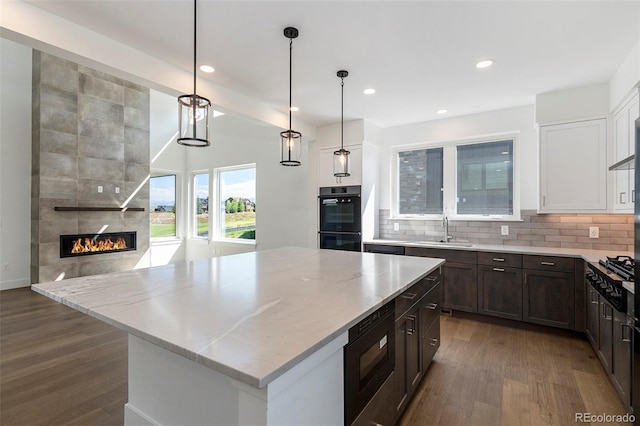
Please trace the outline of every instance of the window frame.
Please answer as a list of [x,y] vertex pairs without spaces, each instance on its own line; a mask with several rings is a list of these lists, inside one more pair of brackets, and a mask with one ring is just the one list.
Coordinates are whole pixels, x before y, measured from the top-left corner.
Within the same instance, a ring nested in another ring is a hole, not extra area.
[[150,185],[151,179],[159,177],[171,176],[175,177],[175,236],[153,237],[149,236],[150,242],[158,242],[182,239],[183,227],[181,226],[182,210],[182,189],[181,191],[182,173],[174,170],[161,170],[157,169],[151,171],[149,175],[149,209],[151,214],[151,190]]
[[[189,225],[190,233],[190,238],[201,240],[212,241],[212,224],[211,201],[213,199],[212,194],[212,173],[210,169],[204,169],[202,170],[195,170],[190,173],[189,204],[189,212],[190,221]],[[208,197],[209,201],[208,230],[208,236],[199,236],[197,228],[198,224],[196,217],[197,216],[196,203],[197,194],[196,193],[196,176],[205,174],[208,176]]]
[[[256,186],[255,190],[256,206],[258,202],[257,185],[257,167],[256,163],[248,163],[240,165],[228,166],[214,168],[211,174],[212,183],[210,190],[214,193],[212,198],[215,202],[215,209],[211,214],[211,202],[209,207],[210,213],[210,240],[218,242],[246,245],[257,245],[257,231],[256,234],[256,239],[227,238],[221,235],[223,227],[222,222],[224,216],[221,213],[221,181],[220,177],[221,173],[235,170],[254,169],[256,174]],[[258,222],[256,214],[256,232]]]
[[[519,135],[518,131],[501,133],[460,139],[393,146],[391,150],[391,220],[442,220],[444,216],[452,220],[477,221],[521,221],[520,200],[520,172]],[[511,140],[513,144],[513,214],[505,215],[458,214],[456,201],[457,193],[457,177],[458,171],[457,150],[458,146],[497,142]],[[398,153],[407,151],[437,148],[443,148],[443,214],[399,214],[399,186]]]

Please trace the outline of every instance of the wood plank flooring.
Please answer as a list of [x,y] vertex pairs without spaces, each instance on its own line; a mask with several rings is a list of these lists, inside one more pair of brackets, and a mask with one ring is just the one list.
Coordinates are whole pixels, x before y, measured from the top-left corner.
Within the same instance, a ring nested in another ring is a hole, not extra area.
[[400,426],[425,425],[566,425],[575,424],[575,413],[608,414],[625,414],[626,410],[623,406],[588,341],[578,333],[481,317],[455,313],[453,317],[441,315],[441,345],[419,389],[399,422]]
[[[523,326],[513,327],[511,323],[475,318],[441,316],[441,346],[420,387],[399,423],[403,426],[428,425],[574,425],[574,412],[589,412],[593,414],[625,414],[624,409],[588,342],[576,334],[543,327]],[[127,334],[27,289],[0,291],[0,422],[3,426],[18,425],[119,425],[123,423],[123,407],[127,400]]]
[[127,401],[127,334],[107,324],[53,301],[26,288],[0,292],[0,422],[1,426],[52,425],[122,425],[124,418],[123,406]]

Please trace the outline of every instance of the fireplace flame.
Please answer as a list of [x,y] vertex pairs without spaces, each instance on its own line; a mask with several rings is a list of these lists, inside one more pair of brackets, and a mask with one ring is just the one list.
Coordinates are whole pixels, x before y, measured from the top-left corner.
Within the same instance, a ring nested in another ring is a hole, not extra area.
[[73,254],[91,252],[95,252],[119,250],[127,248],[125,240],[121,237],[118,237],[114,243],[109,236],[106,239],[100,240],[88,238],[84,238],[84,245],[81,237],[73,241],[73,246],[71,252]]

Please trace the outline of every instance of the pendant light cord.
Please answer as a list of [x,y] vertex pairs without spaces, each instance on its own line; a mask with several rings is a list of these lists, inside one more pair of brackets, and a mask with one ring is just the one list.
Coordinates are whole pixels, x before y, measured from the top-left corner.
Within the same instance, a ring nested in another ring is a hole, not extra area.
[[344,143],[344,90],[344,77],[341,77],[341,150],[344,150],[343,141]]
[[289,70],[290,74],[289,83],[289,131],[293,130],[292,129],[292,45],[293,39],[290,39],[290,63]]
[[196,20],[197,14],[197,0],[194,0],[194,48],[193,69],[194,75],[193,79],[194,91],[193,90],[194,95],[197,93],[196,88],[196,70],[197,60],[196,56],[197,48],[197,18]]

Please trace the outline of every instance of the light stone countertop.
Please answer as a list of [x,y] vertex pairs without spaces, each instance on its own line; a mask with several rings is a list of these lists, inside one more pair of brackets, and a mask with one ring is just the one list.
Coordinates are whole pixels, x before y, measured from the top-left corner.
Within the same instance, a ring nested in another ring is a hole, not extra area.
[[572,248],[562,248],[506,245],[468,244],[454,241],[448,245],[425,241],[421,241],[374,239],[375,240],[365,241],[364,244],[372,244],[395,245],[410,247],[417,247],[472,251],[496,252],[537,255],[543,255],[581,258],[588,262],[596,262],[601,259],[606,259],[606,256],[614,257],[620,255],[627,255],[633,257],[635,253],[629,252],[613,251]]
[[33,285],[33,290],[157,345],[257,388],[262,388],[354,325],[365,316],[389,301],[442,264],[444,260],[436,259],[290,247],[212,258],[116,273],[77,278]]

